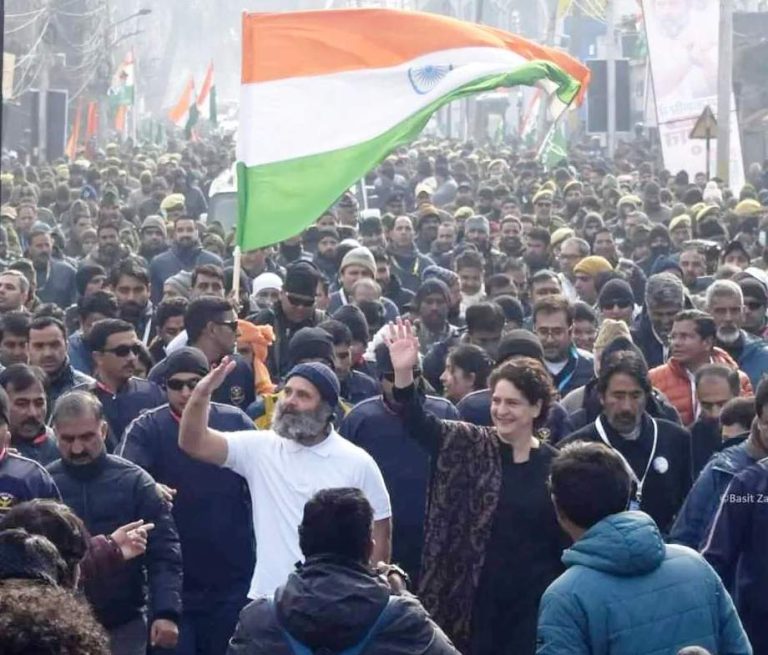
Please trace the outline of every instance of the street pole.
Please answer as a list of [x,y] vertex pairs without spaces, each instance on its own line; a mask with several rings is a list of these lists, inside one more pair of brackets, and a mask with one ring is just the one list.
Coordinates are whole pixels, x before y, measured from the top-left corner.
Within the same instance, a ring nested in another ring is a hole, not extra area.
[[616,80],[615,71],[616,50],[615,27],[615,0],[607,0],[606,5],[606,57],[607,79],[607,137],[606,146],[609,160],[613,160],[616,144]]
[[[553,47],[555,44],[557,24],[557,16],[559,0],[551,0],[549,4],[549,9],[545,42],[545,46]],[[539,112],[537,128],[537,137],[542,138],[547,132],[547,118],[548,104],[542,93],[542,99]]]
[[729,181],[730,163],[730,141],[733,49],[733,15],[732,0],[720,0],[718,75],[717,120],[717,174],[727,185]]
[[51,58],[49,52],[48,36],[45,32],[42,36],[40,46],[40,55],[42,62],[39,76],[38,91],[38,136],[37,151],[38,163],[44,163],[47,159],[47,108],[48,92],[50,85],[50,70]]

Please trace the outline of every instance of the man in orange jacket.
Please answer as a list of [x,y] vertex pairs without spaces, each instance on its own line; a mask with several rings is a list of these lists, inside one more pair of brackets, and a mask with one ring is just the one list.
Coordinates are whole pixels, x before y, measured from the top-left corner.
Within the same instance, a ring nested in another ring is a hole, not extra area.
[[[695,376],[698,369],[709,363],[723,364],[734,370],[738,370],[738,365],[726,352],[714,346],[716,327],[714,320],[710,315],[698,310],[686,310],[679,313],[675,318],[670,337],[670,358],[668,362],[651,370],[649,376],[653,386],[663,393],[680,414],[683,425],[691,425],[700,413],[696,392]],[[752,387],[748,377],[740,370],[741,395],[752,395]]]

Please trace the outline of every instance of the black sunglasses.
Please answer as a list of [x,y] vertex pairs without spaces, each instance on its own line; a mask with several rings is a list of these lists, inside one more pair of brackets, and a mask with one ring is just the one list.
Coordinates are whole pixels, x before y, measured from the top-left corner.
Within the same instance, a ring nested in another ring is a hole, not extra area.
[[225,326],[229,328],[233,331],[237,331],[238,327],[238,321],[236,320],[232,320],[230,321],[213,321],[218,325],[220,325]]
[[744,304],[752,311],[756,311],[760,309],[765,307],[765,304],[757,301],[748,301]]
[[601,310],[607,310],[612,309],[617,306],[619,309],[626,309],[630,307],[632,303],[624,301],[616,302],[606,304],[601,306]]
[[200,379],[190,379],[186,380],[178,379],[168,379],[166,382],[166,387],[173,391],[181,391],[185,386],[191,390],[189,391],[194,390],[198,383],[199,383]]
[[315,305],[315,298],[310,299],[306,297],[297,296],[287,292],[286,296],[288,300],[291,304],[295,306],[306,307],[311,307]]
[[129,356],[130,354],[139,355],[144,350],[140,344],[125,345],[125,344],[110,349],[106,347],[103,352],[111,353],[118,357],[123,358]]

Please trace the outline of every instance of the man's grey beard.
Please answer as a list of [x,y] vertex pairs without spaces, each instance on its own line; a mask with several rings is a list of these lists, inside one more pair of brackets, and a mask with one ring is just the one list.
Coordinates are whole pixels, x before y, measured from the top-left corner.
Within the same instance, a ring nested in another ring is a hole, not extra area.
[[740,329],[733,327],[735,328],[718,328],[716,334],[717,338],[721,343],[732,344],[738,340],[740,336]]
[[322,402],[315,410],[302,412],[286,411],[283,400],[279,400],[276,405],[272,419],[271,426],[275,433],[284,438],[305,445],[311,445],[318,442],[322,436],[324,436],[332,414],[332,410],[326,402]]

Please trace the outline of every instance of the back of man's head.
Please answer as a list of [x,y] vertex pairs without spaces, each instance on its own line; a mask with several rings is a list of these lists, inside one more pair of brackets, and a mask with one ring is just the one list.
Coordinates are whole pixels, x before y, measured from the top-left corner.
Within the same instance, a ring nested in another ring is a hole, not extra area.
[[563,448],[552,464],[550,478],[550,487],[561,521],[565,519],[580,529],[587,530],[606,517],[622,512],[627,509],[631,491],[632,482],[625,462],[616,452],[601,443],[577,442]]
[[372,548],[373,509],[361,491],[356,488],[321,489],[305,504],[302,522],[299,528],[299,544],[305,558],[320,555],[332,555],[355,562],[368,564]]

